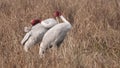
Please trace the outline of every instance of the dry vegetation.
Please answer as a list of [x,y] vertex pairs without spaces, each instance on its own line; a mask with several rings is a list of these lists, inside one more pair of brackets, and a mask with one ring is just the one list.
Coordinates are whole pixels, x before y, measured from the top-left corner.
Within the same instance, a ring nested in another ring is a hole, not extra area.
[[[120,68],[120,0],[0,0],[0,60],[1,60],[0,64],[0,68]],[[39,50],[39,46],[38,44],[34,47],[30,49],[30,52],[26,53],[25,52],[22,45],[20,45],[20,42],[25,34],[23,31],[24,26],[26,26],[30,25],[30,20],[34,18],[41,17],[43,20],[52,17],[52,15],[55,10],[59,10],[62,11],[63,15],[70,21],[73,27],[71,31],[68,34],[58,52],[60,53],[53,52],[55,51],[51,50],[48,50],[51,52],[47,52],[46,57],[42,59],[40,58],[38,54]]]

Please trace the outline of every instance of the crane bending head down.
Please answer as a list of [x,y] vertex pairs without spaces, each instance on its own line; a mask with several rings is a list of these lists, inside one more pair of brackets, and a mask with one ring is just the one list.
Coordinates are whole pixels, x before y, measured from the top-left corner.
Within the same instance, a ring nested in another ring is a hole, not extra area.
[[[41,23],[41,19],[34,19],[30,21],[30,22],[33,28],[36,24]],[[24,27],[24,32],[29,32],[31,30],[31,26],[27,27]]]
[[[39,20],[34,20],[36,21],[33,20],[32,24],[33,24],[32,29],[31,27],[30,31],[28,31],[21,42],[22,45],[24,45],[24,49],[27,53],[28,51],[28,49],[32,46],[40,42],[41,42],[42,39],[44,35],[48,30],[49,29],[58,23],[57,22],[54,18],[51,18],[41,21],[41,24]],[[33,21],[34,22],[36,23],[34,25]]]

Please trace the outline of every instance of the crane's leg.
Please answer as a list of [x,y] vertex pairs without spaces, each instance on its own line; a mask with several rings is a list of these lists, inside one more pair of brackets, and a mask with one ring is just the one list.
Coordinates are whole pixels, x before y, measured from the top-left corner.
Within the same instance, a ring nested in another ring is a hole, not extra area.
[[54,56],[57,56],[58,52],[58,48],[56,43],[54,43],[56,42],[52,43],[53,48],[53,52]]

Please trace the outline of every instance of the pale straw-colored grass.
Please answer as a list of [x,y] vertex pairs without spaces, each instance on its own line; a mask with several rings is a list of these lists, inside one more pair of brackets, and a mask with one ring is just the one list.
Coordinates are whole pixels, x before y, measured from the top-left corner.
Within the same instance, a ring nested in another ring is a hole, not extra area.
[[[0,68],[120,68],[120,0],[0,0],[0,60],[1,60],[0,64]],[[29,50],[31,51],[27,53],[23,50],[23,46],[20,43],[20,42],[25,34],[23,31],[23,28],[30,25],[30,20],[34,19],[39,17],[43,19],[43,20],[48,18],[53,17],[52,15],[55,10],[60,10],[65,17],[70,21],[73,27],[72,28],[65,39],[57,53],[51,49],[47,51],[46,57],[42,59],[40,58],[38,53],[39,49],[39,45],[38,44],[34,46],[34,47]]]

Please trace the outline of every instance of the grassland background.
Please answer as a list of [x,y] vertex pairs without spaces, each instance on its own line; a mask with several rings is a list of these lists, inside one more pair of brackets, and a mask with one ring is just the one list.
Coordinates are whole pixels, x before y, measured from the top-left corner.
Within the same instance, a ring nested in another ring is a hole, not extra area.
[[[120,68],[120,0],[0,0],[0,68]],[[24,27],[30,25],[30,20],[31,20],[38,17],[42,18],[43,20],[48,18],[53,17],[52,15],[55,10],[60,10],[65,17],[71,22],[72,26],[73,26],[71,30],[68,34],[57,53],[51,50],[48,50],[51,52],[47,52],[46,57],[42,59],[40,58],[38,54],[39,50],[39,46],[38,44],[31,48],[29,52],[27,53],[23,50],[23,46],[20,43],[20,42],[25,34],[23,31]]]

